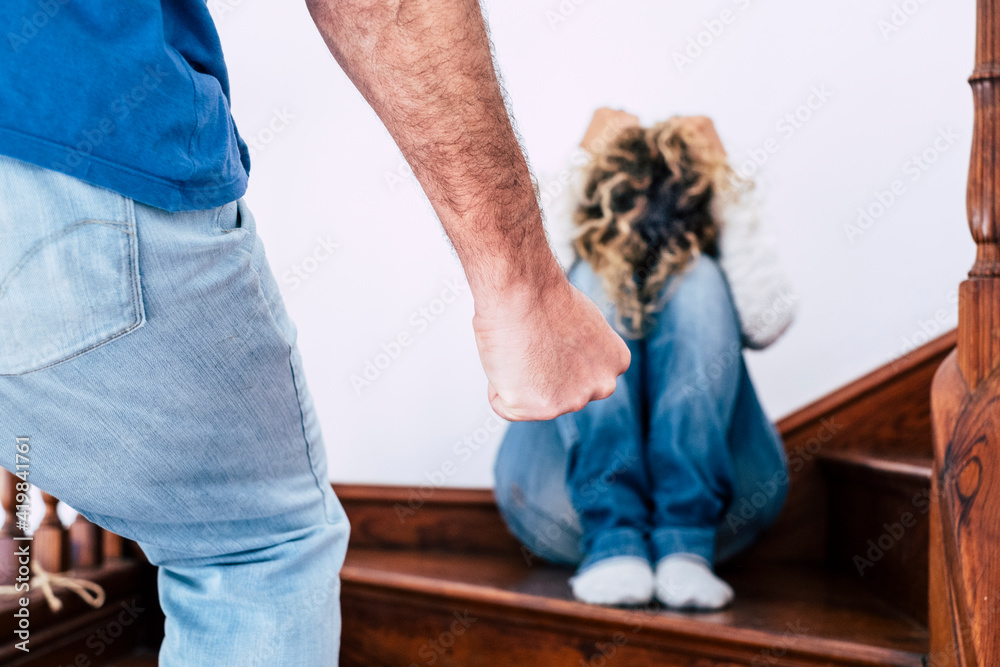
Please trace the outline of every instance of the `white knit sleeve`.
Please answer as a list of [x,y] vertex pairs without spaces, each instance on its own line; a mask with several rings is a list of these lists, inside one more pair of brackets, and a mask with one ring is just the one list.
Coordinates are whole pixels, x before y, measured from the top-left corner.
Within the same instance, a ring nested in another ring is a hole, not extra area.
[[713,203],[713,214],[720,229],[719,250],[720,265],[730,285],[735,307],[739,316],[744,346],[757,350],[765,348],[777,340],[787,329],[793,321],[798,301],[791,282],[780,261],[775,237],[767,235],[761,227],[757,213],[759,206],[747,196],[739,199]]

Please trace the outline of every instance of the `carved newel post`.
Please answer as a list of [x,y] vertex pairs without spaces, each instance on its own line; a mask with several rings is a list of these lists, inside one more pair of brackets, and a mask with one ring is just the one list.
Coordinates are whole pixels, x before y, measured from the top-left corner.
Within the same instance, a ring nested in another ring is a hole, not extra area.
[[1000,0],[978,0],[975,72],[970,79],[974,97],[975,119],[967,198],[969,225],[978,250],[975,263],[959,291],[959,321],[957,350],[946,359],[936,374],[932,390],[932,409],[935,443],[934,501],[931,517],[930,619],[931,641],[930,666],[958,665],[964,667],[993,665],[1000,657],[1000,518],[1000,300],[1000,216],[997,209],[1000,192],[1000,18]]

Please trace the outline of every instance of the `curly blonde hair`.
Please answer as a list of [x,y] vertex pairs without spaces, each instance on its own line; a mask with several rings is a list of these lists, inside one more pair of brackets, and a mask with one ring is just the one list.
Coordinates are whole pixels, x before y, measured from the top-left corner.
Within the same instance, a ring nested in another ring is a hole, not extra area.
[[736,191],[740,182],[720,151],[712,149],[705,137],[680,117],[674,117],[648,128],[626,127],[594,155],[584,170],[583,189],[572,218],[577,228],[573,245],[579,257],[588,262],[601,279],[617,310],[617,323],[624,336],[642,337],[669,296],[662,292],[670,276],[683,272],[700,253],[717,256],[717,242],[720,231],[710,209],[713,197]]

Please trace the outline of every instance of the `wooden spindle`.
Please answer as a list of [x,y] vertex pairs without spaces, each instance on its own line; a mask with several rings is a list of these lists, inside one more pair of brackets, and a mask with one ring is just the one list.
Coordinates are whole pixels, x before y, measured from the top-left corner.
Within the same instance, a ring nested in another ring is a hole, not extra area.
[[122,560],[124,557],[124,538],[114,533],[104,530],[102,538],[102,544],[103,558],[104,562],[116,560]]
[[69,568],[69,547],[68,532],[62,523],[58,515],[58,508],[59,500],[50,494],[42,492],[45,510],[41,523],[34,533],[34,557],[39,565],[49,572],[63,572]]
[[975,117],[967,196],[969,226],[977,248],[976,263],[959,289],[959,320],[957,349],[942,364],[935,377],[932,389],[935,479],[933,487],[930,568],[930,663],[938,667],[977,667],[995,664],[1000,648],[1000,559],[996,546],[1000,541],[1000,328],[1000,86],[1000,0],[978,0],[975,68],[970,81],[973,91]]
[[103,561],[103,530],[85,518],[82,514],[78,514],[75,520],[69,529],[69,537],[71,549],[71,565],[73,569],[88,568],[94,568],[100,566]]
[[0,585],[12,585],[17,574],[18,564],[15,554],[18,545],[23,543],[13,538],[24,536],[24,531],[17,526],[16,507],[17,485],[21,480],[5,470],[2,470],[2,478],[0,478],[0,501],[6,514],[4,522],[0,530]]

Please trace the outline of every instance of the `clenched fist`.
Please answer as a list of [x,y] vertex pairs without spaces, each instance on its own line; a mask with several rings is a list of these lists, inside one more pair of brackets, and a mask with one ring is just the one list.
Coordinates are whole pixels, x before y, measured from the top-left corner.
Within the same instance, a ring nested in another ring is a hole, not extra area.
[[580,410],[590,401],[606,398],[615,390],[617,377],[626,371],[630,362],[630,353],[624,341],[613,330],[595,305],[561,276],[546,286],[536,286],[513,291],[487,307],[477,307],[473,322],[479,354],[489,382],[488,393],[491,406],[500,417],[513,421],[549,420],[565,413]]

